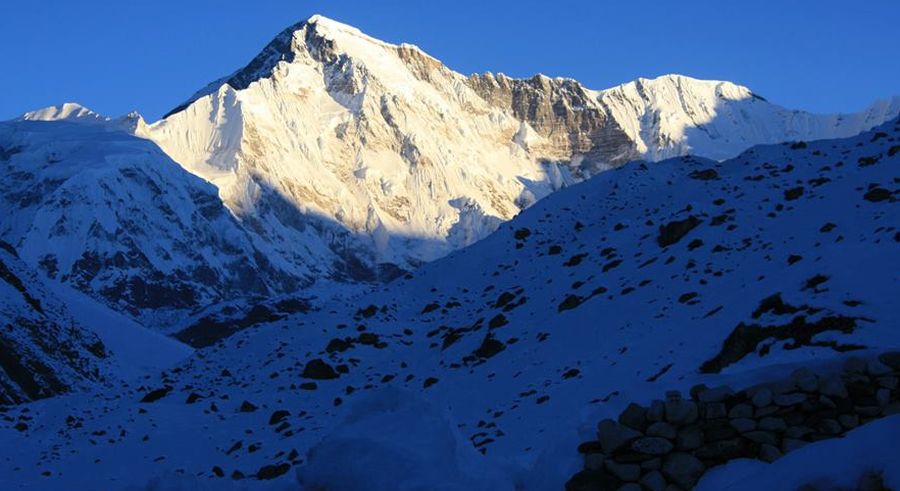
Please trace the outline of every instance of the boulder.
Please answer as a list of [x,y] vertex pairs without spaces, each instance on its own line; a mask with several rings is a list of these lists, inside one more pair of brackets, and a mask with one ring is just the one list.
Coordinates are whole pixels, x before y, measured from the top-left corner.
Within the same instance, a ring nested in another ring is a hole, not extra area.
[[728,413],[727,408],[724,403],[718,402],[714,403],[709,403],[704,406],[704,413],[705,419],[711,420],[712,419],[718,419],[727,417]]
[[328,364],[321,359],[316,358],[307,362],[301,375],[304,378],[319,380],[326,380],[338,378],[338,373]]
[[733,419],[742,418],[749,418],[753,417],[754,412],[753,408],[750,404],[744,403],[734,405],[728,413],[728,417]]
[[891,393],[889,389],[884,388],[880,388],[876,393],[876,400],[881,407],[886,407],[890,403]]
[[599,453],[602,454],[603,450],[601,442],[596,440],[583,442],[579,445],[577,449],[578,453],[583,454],[595,454]]
[[605,455],[601,453],[585,453],[584,456],[584,469],[589,470],[604,470],[604,463],[606,459]]
[[777,445],[777,438],[773,433],[765,431],[751,431],[741,435],[745,438],[756,443],[760,444]]
[[892,368],[892,369],[900,371],[900,352],[887,352],[882,354],[877,358],[880,362]]
[[680,450],[691,450],[701,447],[704,441],[704,436],[702,431],[698,425],[689,425],[679,429],[676,441],[676,447]]
[[845,372],[850,373],[864,373],[866,369],[867,362],[861,358],[857,357],[849,357],[845,362],[843,368]]
[[664,455],[672,451],[674,446],[670,440],[663,438],[650,436],[640,438],[632,442],[630,448],[636,452],[648,455],[659,456]]
[[872,418],[882,415],[883,409],[879,406],[855,406],[854,409],[855,413],[862,417],[867,418]]
[[603,452],[609,455],[621,448],[633,440],[643,436],[639,432],[618,423],[610,419],[605,419],[598,424],[598,440],[600,441]]
[[666,422],[659,421],[650,425],[647,429],[646,434],[652,437],[660,437],[673,440],[677,437],[678,431],[676,427]]
[[640,485],[648,491],[664,491],[666,487],[667,483],[661,472],[657,471],[652,471],[643,476],[640,480]]
[[675,391],[667,392],[667,399],[665,403],[665,410],[666,420],[670,423],[678,425],[690,424],[697,420],[698,414],[698,405],[693,401],[687,400],[683,400],[679,392]]
[[814,432],[814,430],[808,427],[804,426],[791,426],[785,430],[784,437],[787,439],[794,439],[799,440],[804,438],[808,435]]
[[787,425],[784,420],[780,418],[770,417],[766,417],[759,420],[758,428],[763,431],[779,432],[783,431],[787,429]]
[[262,480],[267,480],[274,479],[288,472],[291,467],[291,463],[282,463],[275,465],[267,465],[260,468],[256,474],[257,479]]
[[791,379],[800,390],[806,392],[814,392],[818,387],[818,379],[815,373],[806,368],[801,368],[794,371],[791,375]]
[[676,452],[669,455],[664,459],[662,473],[672,482],[684,489],[689,489],[693,487],[705,470],[704,464],[698,459],[692,455],[685,453]]
[[565,485],[566,491],[585,491],[612,490],[619,489],[620,481],[612,476],[607,472],[603,470],[584,470],[574,475]]
[[724,385],[713,388],[698,391],[697,399],[702,403],[709,403],[720,402],[734,395],[734,391],[729,387]]
[[782,442],[782,446],[781,449],[783,453],[788,453],[795,450],[800,448],[808,444],[806,441],[789,438],[785,438]]
[[745,457],[745,442],[740,438],[733,438],[733,439],[711,442],[704,445],[694,452],[695,456],[705,461],[724,462],[737,458]]
[[767,463],[771,463],[783,456],[782,452],[774,445],[764,444],[760,446],[759,458]]
[[755,407],[760,408],[771,405],[773,401],[773,394],[771,389],[767,388],[762,388],[754,393],[751,398],[751,402]]
[[643,431],[646,426],[647,420],[646,416],[647,410],[638,404],[632,403],[620,414],[618,419],[619,423],[626,426],[639,431]]
[[275,410],[271,415],[269,421],[269,425],[274,425],[279,423],[289,416],[290,416],[290,412],[286,410]]
[[859,426],[860,422],[859,416],[854,414],[843,414],[838,416],[838,421],[845,429],[849,430],[855,428]]
[[819,392],[823,395],[836,398],[848,398],[848,392],[845,384],[842,378],[838,375],[831,375],[820,379],[819,384]]
[[730,419],[730,426],[740,433],[744,433],[755,430],[757,425],[755,420],[748,418],[738,418],[734,419]]
[[729,439],[738,435],[737,431],[731,427],[729,420],[718,420],[707,422],[701,425],[701,428],[706,441],[715,441]]
[[837,404],[830,398],[829,397],[824,395],[820,395],[818,399],[819,404],[820,404],[825,407],[832,409],[836,409],[837,408]]
[[889,416],[893,415],[900,414],[900,401],[896,401],[887,405],[884,409],[883,413],[885,416]]
[[655,400],[651,402],[650,406],[647,411],[646,416],[649,422],[654,422],[663,421],[665,414],[665,406],[662,400]]
[[784,407],[792,406],[797,405],[807,400],[806,394],[800,393],[788,393],[786,394],[781,394],[774,397],[774,401],[777,406]]
[[888,375],[892,373],[892,368],[877,359],[869,360],[866,366],[866,371],[869,375],[877,377],[882,376]]
[[765,406],[757,409],[754,413],[754,418],[761,418],[773,415],[774,414],[779,411],[779,407],[772,405],[768,405],[770,406]]
[[887,377],[878,377],[878,383],[881,387],[886,388],[892,390],[896,390],[900,384],[900,380],[898,377],[891,376]]
[[605,463],[607,471],[612,475],[623,481],[630,482],[635,482],[640,478],[641,474],[640,466],[635,464],[622,464],[610,459],[608,459]]

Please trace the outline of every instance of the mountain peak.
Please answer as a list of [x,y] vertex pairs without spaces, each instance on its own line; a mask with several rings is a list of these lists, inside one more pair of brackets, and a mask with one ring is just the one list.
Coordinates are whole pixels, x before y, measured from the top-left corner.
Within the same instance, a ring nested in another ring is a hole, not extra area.
[[61,104],[50,106],[23,114],[18,120],[23,121],[58,121],[63,120],[67,121],[90,122],[108,122],[110,118],[101,115],[80,104],[72,102],[66,102]]
[[330,27],[342,29],[359,30],[352,26],[351,26],[320,14],[315,14],[298,24],[298,26],[315,24],[324,27]]

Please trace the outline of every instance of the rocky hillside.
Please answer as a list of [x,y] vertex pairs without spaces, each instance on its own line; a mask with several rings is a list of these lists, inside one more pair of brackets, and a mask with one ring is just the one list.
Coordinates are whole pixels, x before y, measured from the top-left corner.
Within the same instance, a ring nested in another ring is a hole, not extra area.
[[[82,488],[144,486],[155,477],[192,489],[265,488],[280,484],[316,489],[559,489],[585,465],[577,444],[596,439],[597,421],[619,415],[632,401],[646,407],[665,390],[687,391],[694,385],[745,387],[782,378],[794,368],[834,363],[849,355],[868,356],[900,346],[893,286],[897,284],[897,166],[900,162],[900,121],[896,120],[852,138],[757,146],[726,162],[686,156],[654,164],[630,163],[542,199],[482,242],[426,265],[371,294],[331,303],[241,331],[204,349],[179,368],[150,376],[102,400],[67,396],[30,411],[35,423],[23,434],[0,424],[0,437],[21,449],[19,455],[0,462],[0,475],[12,475],[22,489],[35,485]],[[83,420],[82,428],[65,427],[68,415]],[[43,449],[58,445],[59,453],[47,457]]]
[[[108,355],[106,345],[91,331],[87,330],[71,317],[64,302],[46,289],[40,277],[23,264],[14,248],[6,242],[0,242],[0,405],[16,404],[61,394],[102,380],[106,370],[101,370]],[[14,424],[28,426],[22,420]]]

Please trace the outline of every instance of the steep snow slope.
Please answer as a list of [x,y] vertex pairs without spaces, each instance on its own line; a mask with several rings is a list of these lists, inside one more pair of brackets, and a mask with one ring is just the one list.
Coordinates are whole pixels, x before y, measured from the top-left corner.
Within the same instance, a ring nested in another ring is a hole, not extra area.
[[[488,487],[498,476],[478,473],[477,464],[486,464],[520,489],[558,489],[581,464],[574,449],[601,417],[617,414],[627,402],[655,398],[668,389],[686,389],[696,383],[736,385],[775,378],[799,364],[828,364],[842,356],[900,346],[894,290],[898,280],[897,167],[900,163],[900,120],[849,139],[755,147],[724,163],[687,156],[654,164],[633,163],[559,192],[533,206],[485,240],[424,267],[375,293],[239,333],[199,353],[183,366],[99,401],[69,396],[28,406],[35,423],[26,435],[0,427],[0,437],[21,450],[0,460],[0,472],[21,489],[122,487],[146,484],[152,475],[188,480],[193,488],[237,486],[263,489],[294,482],[294,472],[308,486],[390,482],[421,483],[452,468],[453,481]],[[65,428],[66,416],[82,417],[83,428]],[[434,472],[428,462],[445,462],[447,467]],[[48,457],[43,450],[56,444],[60,451]],[[458,438],[472,445],[456,452]]]
[[[66,122],[23,121],[0,123],[0,237],[16,246],[24,262],[48,275],[104,301],[109,305],[165,330],[167,321],[226,297],[264,295],[291,290],[310,282],[317,273],[314,265],[278,253],[263,234],[248,232],[221,203],[214,187],[182,169],[150,142],[117,130],[115,126]],[[315,248],[317,234],[304,245]]]
[[175,161],[218,186],[223,201],[240,218],[257,222],[287,243],[303,243],[298,237],[311,217],[323,218],[359,235],[366,245],[363,250],[348,248],[347,255],[358,259],[359,278],[385,277],[378,264],[391,264],[407,270],[483,238],[528,205],[559,188],[637,158],[656,160],[690,152],[718,159],[729,157],[754,144],[799,139],[850,136],[895,116],[900,109],[900,98],[882,102],[857,115],[823,116],[783,109],[734,84],[670,76],[634,82],[601,92],[586,89],[576,81],[539,76],[521,81],[498,75],[461,76],[414,46],[387,44],[330,19],[316,16],[282,31],[249,65],[207,86],[156,124],[137,127],[137,133],[158,143]]

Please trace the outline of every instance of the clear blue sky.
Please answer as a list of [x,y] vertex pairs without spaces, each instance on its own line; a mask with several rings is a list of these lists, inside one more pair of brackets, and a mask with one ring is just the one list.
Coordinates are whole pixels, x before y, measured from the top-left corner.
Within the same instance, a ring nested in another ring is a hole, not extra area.
[[281,29],[316,12],[353,25],[374,36],[392,42],[412,42],[461,73],[492,71],[525,77],[538,72],[575,78],[592,88],[604,88],[642,76],[649,77],[674,72],[701,78],[727,79],[746,85],[770,100],[789,107],[824,112],[858,110],[877,98],[900,94],[899,0],[661,1],[545,0],[364,1],[212,0],[6,0],[0,15],[0,120],[14,117],[25,111],[65,101],[77,101],[107,115],[118,115],[137,109],[152,122],[207,83],[244,65]]

